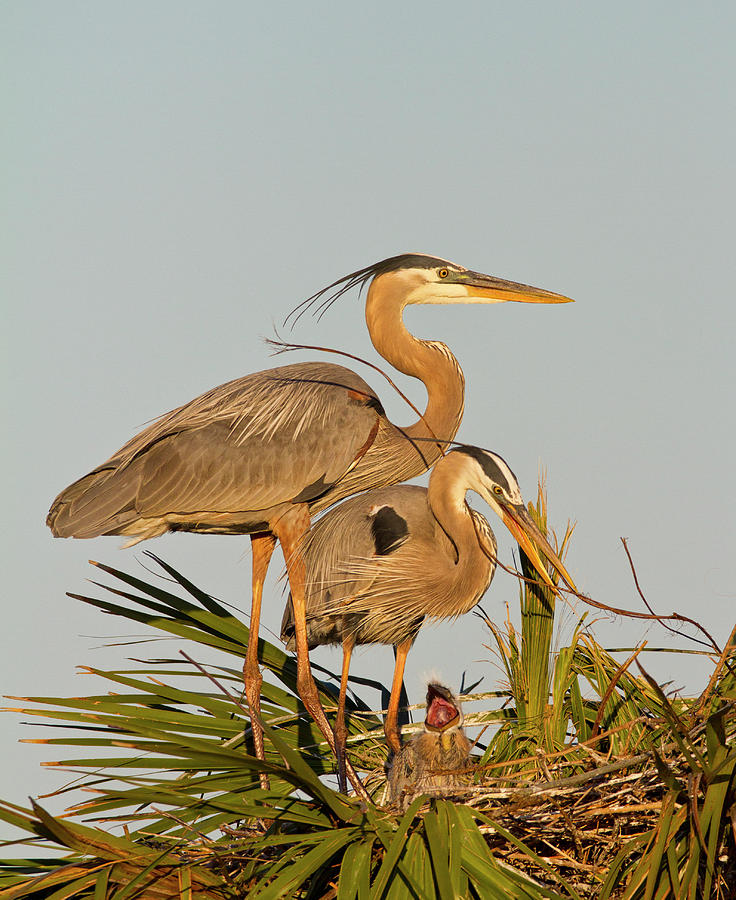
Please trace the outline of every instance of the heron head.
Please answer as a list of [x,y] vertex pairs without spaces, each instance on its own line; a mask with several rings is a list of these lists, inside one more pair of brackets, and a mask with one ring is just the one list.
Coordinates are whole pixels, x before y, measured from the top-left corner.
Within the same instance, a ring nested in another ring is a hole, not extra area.
[[578,593],[573,581],[559,557],[533,520],[525,505],[517,479],[506,462],[498,454],[471,446],[462,446],[454,449],[447,455],[460,454],[467,458],[464,468],[468,489],[478,493],[503,521],[545,583],[554,590],[554,585],[539,552],[545,557],[571,591]]
[[374,279],[381,282],[381,287],[403,295],[403,305],[418,304],[479,303],[499,303],[511,301],[533,303],[562,303],[573,302],[568,297],[538,288],[470,270],[458,264],[437,257],[421,254],[405,254],[377,265]]
[[548,291],[476,272],[442,258],[422,253],[404,253],[383,260],[342,277],[304,300],[286,317],[285,324],[294,324],[310,309],[320,318],[337,300],[354,287],[363,288],[370,282],[370,290],[376,295],[392,297],[401,308],[411,304],[496,303],[512,301],[538,303],[562,303],[573,302],[568,297]]

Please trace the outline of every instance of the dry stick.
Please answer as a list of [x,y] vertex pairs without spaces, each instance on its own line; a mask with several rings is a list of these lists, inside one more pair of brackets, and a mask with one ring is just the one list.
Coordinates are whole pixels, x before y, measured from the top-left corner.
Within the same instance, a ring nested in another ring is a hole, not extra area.
[[[532,784],[518,789],[510,788],[502,792],[495,798],[509,803],[508,810],[513,814],[513,807],[520,804],[527,810],[526,804],[535,802],[535,798],[540,798],[540,802],[546,802],[545,798],[550,801],[552,795],[578,788],[592,781],[598,781],[621,770],[637,766],[651,759],[651,753],[643,753],[634,757],[614,762],[587,772],[542,784]],[[483,792],[481,787],[475,786],[474,788],[458,789],[457,793],[469,794],[474,793],[475,797],[467,801],[474,804],[482,801],[489,794]],[[601,804],[599,798],[594,804],[589,812],[590,815],[606,815],[605,810],[595,803]],[[610,779],[606,778],[606,783],[610,783]],[[657,809],[656,803],[651,809]]]
[[[622,537],[621,540],[627,555],[635,585],[642,600],[649,611],[650,615],[631,613],[626,614],[640,618],[653,618],[658,620],[666,629],[679,636],[683,636],[680,632],[665,623],[665,620],[674,620],[691,624],[705,635],[712,646],[718,654],[721,654],[721,650],[716,642],[706,629],[696,621],[690,618],[677,613],[666,616],[660,616],[655,614],[645,597],[640,587],[632,558],[627,545],[627,539]],[[684,635],[685,637],[702,644],[705,643],[695,638]]]
[[484,726],[471,745],[469,751],[468,751],[470,755],[476,746],[485,732],[490,726],[490,722]]
[[[646,599],[639,585],[634,565],[625,538],[621,538],[627,555],[636,587],[638,592],[649,612],[645,613],[611,606],[594,600],[590,597],[557,584],[556,588],[558,595],[569,594],[593,607],[619,616],[638,619],[658,621],[661,625],[674,634],[704,646],[711,646],[720,656],[722,652],[718,644],[705,627],[695,620],[691,618],[678,613],[667,615],[656,614]],[[708,641],[704,641],[690,635],[684,634],[665,623],[669,620],[676,621],[691,625],[704,634]],[[522,581],[531,584],[539,585],[538,580],[527,578],[521,573],[510,567],[504,565],[500,560],[496,559],[498,567]]]
[[[576,852],[579,857],[583,857],[584,851],[583,844],[578,830],[568,811],[555,803],[558,812],[569,832],[572,836],[575,846]],[[563,851],[564,856],[575,861],[567,852]]]
[[[580,749],[600,742],[606,738],[622,730],[627,729],[636,724],[647,722],[652,723],[658,721],[646,716],[640,716],[630,721],[601,733],[595,737],[575,744],[562,750],[546,754],[547,760],[564,757]],[[488,763],[478,766],[478,770],[490,770],[498,768],[506,768],[528,762],[538,762],[538,756],[528,756],[522,758],[493,763]]]
[[[612,606],[596,601],[588,596],[557,585],[557,590],[560,594],[565,593],[573,596],[593,607],[619,616],[647,620],[656,620],[675,635],[695,642],[703,646],[711,645],[719,656],[722,652],[717,643],[707,630],[696,620],[678,613],[673,613],[669,615],[659,615],[654,612],[644,596],[638,584],[638,580],[625,538],[622,539],[632,571],[636,587],[649,612],[644,613]],[[669,620],[677,621],[692,625],[708,638],[708,643],[689,635],[682,633],[665,623]],[[523,581],[534,584],[540,584],[536,580],[527,578],[520,573],[497,560],[498,567]]]
[[545,784],[531,785],[528,789],[523,789],[521,793],[543,793],[549,790],[576,786],[623,769],[632,767],[651,758],[651,753],[648,752],[601,766],[587,772],[554,780]]
[[[549,588],[550,587],[538,579],[532,577],[528,577],[513,567],[505,565],[496,557],[492,557],[481,547],[484,553],[502,570],[515,577],[520,581],[533,586]],[[554,586],[557,593],[561,598],[563,593],[570,594],[585,602],[603,609],[609,610],[615,612],[621,612],[594,602],[590,600],[587,596],[579,594],[568,588],[561,588],[558,584]]]
[[581,818],[595,818],[612,815],[637,813],[642,812],[654,812],[660,810],[662,806],[662,800],[648,802],[627,804],[618,806],[609,805],[603,806],[599,805],[586,808],[581,812]]
[[[193,833],[203,840],[207,844],[214,845],[214,841],[202,832],[196,829],[193,825],[178,817],[170,811],[161,810],[153,806],[151,810],[162,817],[169,818]],[[172,846],[171,851],[176,853],[176,847]],[[190,845],[187,845],[187,852],[191,852]],[[156,837],[161,837],[157,833]]]
[[[694,713],[697,714],[702,710],[713,691],[722,671],[724,665],[728,665],[728,657],[731,651],[736,649],[736,625],[732,632],[710,679],[695,708]],[[732,671],[730,664],[728,669]]]
[[600,702],[598,711],[591,732],[591,738],[594,738],[598,732],[605,708],[607,702],[614,690],[617,683],[626,670],[646,646],[647,642],[645,640],[625,662],[621,664],[614,674],[609,685]]
[[[573,591],[568,588],[561,588],[557,585],[558,593],[566,593],[576,597],[585,603],[595,608],[623,617],[647,620],[655,620],[677,635],[693,641],[704,646],[711,646],[720,655],[722,651],[717,643],[705,628],[695,620],[678,613],[673,613],[669,615],[659,615],[653,612],[644,613],[612,606],[596,601],[586,595]],[[682,633],[665,624],[667,620],[672,620],[690,624],[696,628],[708,638],[708,643],[691,636]],[[498,566],[505,571],[521,579],[536,584],[540,583],[526,578],[523,575],[497,561]],[[638,583],[634,571],[634,578],[638,589]],[[625,539],[623,539],[625,548],[628,556],[628,548],[626,548]],[[651,610],[649,604],[644,600],[647,608]],[[633,572],[633,564],[629,555],[630,562]],[[639,588],[640,596],[644,596]]]

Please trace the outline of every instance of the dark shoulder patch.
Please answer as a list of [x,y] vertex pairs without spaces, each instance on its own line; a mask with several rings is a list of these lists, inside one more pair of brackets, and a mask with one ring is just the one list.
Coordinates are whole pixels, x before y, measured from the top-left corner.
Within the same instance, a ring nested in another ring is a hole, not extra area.
[[396,513],[394,509],[389,506],[383,506],[375,515],[371,516],[371,526],[376,555],[386,555],[396,550],[408,537],[409,532],[406,520]]

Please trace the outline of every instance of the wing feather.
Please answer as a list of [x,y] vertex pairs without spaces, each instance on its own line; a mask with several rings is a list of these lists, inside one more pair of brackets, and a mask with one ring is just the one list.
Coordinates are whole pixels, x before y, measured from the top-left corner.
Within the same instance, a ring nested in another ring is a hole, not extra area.
[[[301,550],[306,566],[306,603],[308,639],[311,646],[340,642],[347,633],[356,633],[359,644],[372,640],[361,626],[366,619],[364,607],[353,616],[353,602],[375,591],[377,579],[382,577],[384,560],[402,555],[415,542],[422,542],[434,529],[425,488],[410,484],[375,489],[344,501],[317,520],[303,542]],[[392,541],[390,546],[378,546],[375,526],[376,516],[388,509],[405,524],[406,536]],[[283,617],[281,636],[288,646],[293,645],[293,618],[289,601]],[[343,614],[350,606],[350,614]]]
[[229,516],[227,528],[214,523],[211,530],[237,530],[238,514],[265,510],[293,500],[306,490],[334,483],[344,476],[367,441],[382,409],[373,391],[358,375],[343,367],[318,363],[303,363],[257,373],[221,386],[165,415],[125,444],[110,460],[66,489],[53,503],[47,522],[56,535],[86,537],[114,533],[134,533],[137,520],[175,517],[181,528],[187,525],[183,518],[190,514],[205,525],[208,514]]

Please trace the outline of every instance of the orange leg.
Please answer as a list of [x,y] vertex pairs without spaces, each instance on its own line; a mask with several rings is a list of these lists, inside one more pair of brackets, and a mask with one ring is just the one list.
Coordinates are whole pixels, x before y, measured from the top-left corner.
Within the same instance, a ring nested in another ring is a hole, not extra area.
[[[311,673],[306,626],[306,604],[305,591],[306,571],[304,562],[298,549],[300,541],[309,530],[309,516],[307,505],[292,506],[292,508],[271,525],[273,532],[281,543],[286,563],[291,591],[294,620],[297,661],[297,689],[307,711],[311,715],[331,748],[335,753],[335,738],[320,702],[317,688]],[[346,772],[357,794],[366,801],[370,799],[357,774],[346,758]]]
[[[250,711],[252,732],[256,757],[261,760],[265,760],[263,734],[260,722],[260,701],[262,680],[258,657],[258,647],[260,614],[264,581],[276,541],[272,534],[264,533],[251,534],[252,558],[252,603],[247,653],[243,671],[246,695]],[[269,790],[269,781],[265,773],[260,773],[261,788]]]
[[343,793],[347,793],[347,783],[345,763],[346,757],[346,746],[347,730],[345,724],[345,704],[347,684],[351,657],[355,642],[354,637],[349,636],[343,639],[343,658],[340,689],[336,722],[335,727],[335,739],[338,776],[338,787]]
[[413,638],[396,645],[396,656],[394,673],[391,692],[387,714],[384,725],[384,730],[387,742],[393,753],[398,753],[401,748],[401,737],[398,725],[398,710],[406,659],[413,642]]

